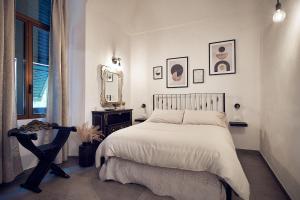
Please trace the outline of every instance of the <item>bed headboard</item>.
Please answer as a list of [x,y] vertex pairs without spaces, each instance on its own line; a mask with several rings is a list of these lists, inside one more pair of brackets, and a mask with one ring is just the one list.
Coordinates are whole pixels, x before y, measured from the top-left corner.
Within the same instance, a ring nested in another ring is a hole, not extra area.
[[153,97],[153,110],[157,109],[168,110],[172,109],[175,110],[182,110],[186,109],[199,110],[205,110],[214,111],[225,112],[225,93],[190,93],[188,94],[154,94]]

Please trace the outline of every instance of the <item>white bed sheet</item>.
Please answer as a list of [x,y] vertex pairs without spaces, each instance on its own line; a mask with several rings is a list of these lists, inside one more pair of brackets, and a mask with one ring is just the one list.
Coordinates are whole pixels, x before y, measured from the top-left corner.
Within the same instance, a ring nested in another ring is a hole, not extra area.
[[152,166],[177,169],[194,171],[198,172],[205,171],[216,175],[224,179],[240,197],[246,200],[249,199],[250,192],[249,188],[249,184],[237,157],[234,145],[229,130],[223,127],[208,125],[185,125],[146,122],[123,129],[113,133],[102,142],[96,152],[96,167],[100,167],[100,157],[116,157],[135,162]]

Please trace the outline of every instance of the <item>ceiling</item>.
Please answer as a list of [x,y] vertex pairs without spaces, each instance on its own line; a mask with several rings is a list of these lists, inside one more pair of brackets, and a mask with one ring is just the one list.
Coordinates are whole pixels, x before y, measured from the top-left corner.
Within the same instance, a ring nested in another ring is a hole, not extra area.
[[214,19],[222,18],[226,16],[238,16],[246,14],[257,15],[265,12],[273,2],[272,0],[88,0],[88,4],[99,12],[99,14],[103,15],[108,18],[114,23],[118,24],[124,31],[131,35],[168,28],[189,23],[195,22],[209,18],[216,18]]

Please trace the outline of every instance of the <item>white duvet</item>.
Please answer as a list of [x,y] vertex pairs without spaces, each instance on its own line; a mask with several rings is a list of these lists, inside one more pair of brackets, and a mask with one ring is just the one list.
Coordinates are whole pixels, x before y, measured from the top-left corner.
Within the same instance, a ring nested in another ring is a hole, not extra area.
[[144,123],[126,128],[113,133],[102,142],[96,152],[96,167],[100,167],[100,157],[116,157],[148,165],[161,167],[195,171],[206,171],[217,175],[225,180],[240,197],[246,200],[249,199],[250,192],[249,189],[249,184],[237,157],[231,135],[228,129],[219,126],[205,125],[188,125],[145,122]]

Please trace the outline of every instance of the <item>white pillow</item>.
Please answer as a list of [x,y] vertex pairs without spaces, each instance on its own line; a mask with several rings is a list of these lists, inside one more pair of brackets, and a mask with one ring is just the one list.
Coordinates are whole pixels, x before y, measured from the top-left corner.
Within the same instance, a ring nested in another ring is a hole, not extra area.
[[227,121],[225,113],[221,112],[214,111],[210,111],[192,110],[185,110],[183,121],[183,124],[203,125],[212,125],[224,127],[226,128],[227,126]]
[[161,123],[167,123],[178,124],[182,124],[183,117],[184,111],[185,110],[161,110],[157,109],[153,111],[153,112],[148,120],[148,121],[152,122]]

